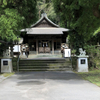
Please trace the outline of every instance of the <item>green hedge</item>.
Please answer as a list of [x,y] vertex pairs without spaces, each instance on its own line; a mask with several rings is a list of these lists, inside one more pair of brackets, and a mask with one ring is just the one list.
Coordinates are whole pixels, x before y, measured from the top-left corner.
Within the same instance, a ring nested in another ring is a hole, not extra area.
[[76,70],[77,66],[77,57],[73,56],[72,58],[71,56],[72,62],[72,66],[73,70]]
[[13,71],[17,71],[17,62],[18,58],[12,58],[12,61]]

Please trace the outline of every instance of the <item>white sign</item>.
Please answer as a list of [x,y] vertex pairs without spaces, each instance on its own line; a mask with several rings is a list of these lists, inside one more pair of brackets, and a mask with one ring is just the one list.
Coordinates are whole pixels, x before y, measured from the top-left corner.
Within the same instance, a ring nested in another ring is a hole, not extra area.
[[65,57],[70,57],[71,55],[71,49],[64,49]]
[[13,50],[13,52],[21,52],[20,47],[20,45],[14,45]]

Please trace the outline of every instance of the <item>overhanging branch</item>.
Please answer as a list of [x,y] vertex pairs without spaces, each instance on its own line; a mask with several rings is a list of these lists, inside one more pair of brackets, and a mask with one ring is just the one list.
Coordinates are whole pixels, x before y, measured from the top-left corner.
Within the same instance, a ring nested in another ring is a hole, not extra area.
[[99,8],[100,4],[96,4],[98,5],[95,5],[93,9],[93,13],[95,17],[100,18],[100,13]]

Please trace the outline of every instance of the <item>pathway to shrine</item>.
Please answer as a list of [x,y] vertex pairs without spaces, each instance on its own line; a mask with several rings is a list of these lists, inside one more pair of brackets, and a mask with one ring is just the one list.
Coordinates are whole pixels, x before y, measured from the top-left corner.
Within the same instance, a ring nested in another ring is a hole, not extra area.
[[62,54],[51,54],[45,53],[47,54],[37,54],[39,55],[33,54],[29,54],[28,59],[41,58],[62,58]]
[[83,80],[76,74],[71,71],[52,71],[54,72],[48,71],[42,71],[40,72],[23,72],[17,73],[9,78],[5,80],[0,83],[0,100],[100,100],[100,87],[97,86],[87,81]]

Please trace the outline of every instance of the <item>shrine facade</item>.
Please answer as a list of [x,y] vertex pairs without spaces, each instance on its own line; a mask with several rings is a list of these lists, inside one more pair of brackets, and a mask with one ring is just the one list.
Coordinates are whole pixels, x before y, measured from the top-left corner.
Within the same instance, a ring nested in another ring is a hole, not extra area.
[[59,26],[54,23],[49,19],[45,13],[43,13],[42,16],[39,21],[38,21],[29,28],[23,29],[21,31],[21,37],[23,37],[23,44],[28,44],[30,51],[31,52],[38,54],[41,53],[49,53],[53,54],[56,53],[60,53],[61,51],[61,45],[62,43],[66,43],[66,38],[68,35],[68,33],[69,29],[59,27]]

